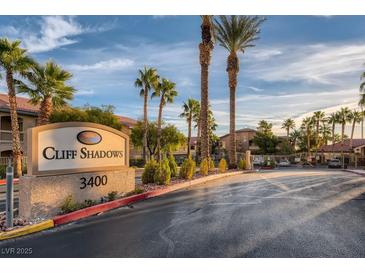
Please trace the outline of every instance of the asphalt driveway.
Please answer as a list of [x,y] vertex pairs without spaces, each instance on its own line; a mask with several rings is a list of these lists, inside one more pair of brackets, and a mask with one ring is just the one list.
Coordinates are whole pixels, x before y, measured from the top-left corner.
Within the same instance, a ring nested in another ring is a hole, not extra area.
[[40,233],[0,243],[0,251],[10,247],[32,248],[31,256],[38,257],[365,257],[365,178],[357,175],[340,171],[289,169],[247,174],[226,178],[138,203],[78,222]]

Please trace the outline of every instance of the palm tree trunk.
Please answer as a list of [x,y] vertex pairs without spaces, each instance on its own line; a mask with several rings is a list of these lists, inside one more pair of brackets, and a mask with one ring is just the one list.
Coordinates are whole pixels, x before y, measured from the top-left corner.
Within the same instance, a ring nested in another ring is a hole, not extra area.
[[187,144],[188,142],[187,146],[188,144],[187,151],[187,157],[190,158],[191,154],[190,148],[191,136],[191,122],[192,118],[190,113],[190,116],[188,120],[188,137]]
[[13,152],[15,176],[19,178],[22,174],[22,165],[21,158],[22,154],[21,150],[20,137],[19,126],[18,122],[17,109],[16,95],[14,86],[13,81],[14,81],[13,77],[13,73],[7,69],[6,74],[6,80],[8,88],[8,92],[10,112],[11,121],[12,135],[12,152]]
[[335,137],[335,123],[333,123],[332,126],[332,153],[331,158],[333,158],[334,152]]
[[196,148],[195,161],[198,162],[200,154],[201,154],[201,133],[200,118],[198,122],[197,133],[197,141]]
[[148,99],[148,92],[146,88],[145,87],[144,94],[144,124],[143,141],[143,159],[145,164],[146,164],[148,159],[147,156],[147,144],[148,126],[148,116],[147,118],[148,113],[147,109]]
[[308,156],[310,156],[310,133],[311,132],[307,131],[307,144]]
[[343,148],[344,144],[344,136],[345,124],[343,123],[342,122],[341,138],[341,152],[342,164],[342,168],[344,168],[344,152]]
[[235,119],[235,100],[237,81],[237,75],[239,71],[239,61],[235,52],[231,52],[227,60],[227,69],[229,81],[230,97],[230,136],[229,159],[229,164],[230,168],[235,168],[237,164],[236,145]]
[[350,149],[352,149],[353,139],[354,132],[355,126],[355,122],[357,121],[353,121],[352,126],[351,134],[350,143],[350,147],[349,145]]
[[161,129],[162,117],[163,99],[163,95],[161,95],[161,98],[159,108],[158,120],[157,137],[157,159],[159,163],[161,160]]
[[49,119],[52,112],[52,100],[50,96],[48,96],[44,98],[45,99],[41,102],[40,109],[40,113],[37,121],[37,125],[44,125],[49,123]]
[[[365,138],[364,137],[364,114],[363,116],[362,114],[361,125],[361,139]],[[361,113],[363,114],[363,107],[361,104]]]

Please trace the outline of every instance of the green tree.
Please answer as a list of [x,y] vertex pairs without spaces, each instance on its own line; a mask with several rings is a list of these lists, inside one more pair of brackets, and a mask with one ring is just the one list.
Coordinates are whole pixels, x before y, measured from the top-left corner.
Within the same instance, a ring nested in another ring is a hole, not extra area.
[[144,106],[143,108],[144,112],[144,119],[143,117],[144,125],[143,142],[144,144],[142,148],[142,152],[144,161],[146,163],[148,159],[147,158],[147,146],[148,124],[148,103],[149,91],[152,89],[156,90],[158,86],[159,82],[159,75],[157,74],[157,70],[154,68],[148,68],[145,66],[143,70],[139,70],[138,73],[139,73],[139,77],[135,80],[135,86],[139,88],[140,88],[140,96],[144,98]]
[[22,155],[20,140],[20,136],[18,120],[17,109],[16,93],[14,83],[14,75],[18,75],[25,77],[30,68],[36,63],[28,56],[26,50],[20,47],[21,41],[19,40],[11,41],[6,38],[0,38],[0,66],[5,72],[5,78],[8,90],[9,105],[11,122],[12,134],[12,151],[14,159],[15,171],[15,176],[20,177],[22,173],[21,155]]
[[163,107],[165,107],[167,103],[173,103],[175,98],[178,94],[175,88],[176,84],[164,78],[163,78],[154,92],[153,91],[152,97],[158,97],[160,98],[159,109],[157,125],[157,159],[159,163],[161,160],[161,127],[162,117]]
[[277,151],[276,148],[279,143],[279,142],[278,138],[274,135],[273,134],[269,134],[259,131],[257,131],[256,134],[253,139],[253,143],[257,145],[259,148],[259,152],[263,154],[272,154],[276,152]]
[[320,146],[329,144],[328,143],[328,141],[332,139],[332,131],[330,126],[326,124],[322,124],[319,129],[320,137]]
[[273,127],[272,123],[270,123],[265,120],[260,120],[262,121],[259,121],[257,129],[258,131],[263,133],[267,135],[272,135],[272,125]]
[[209,15],[200,16],[202,20],[201,27],[201,37],[202,41],[199,45],[199,59],[201,67],[201,107],[200,118],[201,122],[199,126],[199,130],[201,131],[201,142],[199,146],[201,150],[202,158],[204,159],[209,157],[208,146],[209,148],[208,122],[208,107],[209,97],[208,86],[209,80],[208,82],[209,67],[211,59],[211,53],[214,47],[214,31],[213,16]]
[[118,130],[124,130],[124,127],[114,113],[114,107],[110,105],[105,105],[101,107],[97,107],[87,105],[83,107],[76,107],[78,108],[66,106],[62,108],[55,109],[51,114],[49,120],[51,123],[62,122],[72,122],[76,121],[81,122],[88,122],[102,124],[114,128]]
[[301,135],[301,131],[296,129],[294,130],[290,133],[289,140],[295,152],[296,148],[297,142]]
[[31,71],[27,73],[27,79],[30,85],[20,81],[17,81],[17,85],[19,92],[28,94],[31,99],[31,103],[36,104],[34,105],[40,104],[40,113],[38,119],[38,125],[48,124],[53,108],[57,108],[65,106],[73,97],[75,90],[72,86],[66,84],[66,81],[71,80],[72,75],[69,71],[64,70],[58,65],[52,61],[48,61],[44,66],[37,64],[33,66]]
[[283,121],[285,122],[282,123],[282,127],[281,128],[286,130],[287,136],[287,138],[289,138],[290,132],[290,130],[295,128],[295,123],[293,119],[289,118]]
[[199,107],[199,101],[195,100],[196,99],[189,98],[187,102],[184,102],[183,107],[183,111],[180,115],[181,118],[185,118],[187,122],[188,126],[188,131],[187,150],[187,157],[190,157],[191,155],[190,146],[191,136],[192,124],[194,116],[194,115]]
[[338,121],[340,125],[341,123],[341,150],[342,166],[344,169],[344,154],[343,150],[344,142],[345,129],[346,123],[351,122],[351,110],[347,107],[342,107],[338,113]]
[[301,128],[303,131],[306,137],[307,143],[306,141],[306,146],[308,155],[310,155],[311,149],[311,139],[313,130],[314,122],[313,117],[307,117],[303,119],[302,123]]
[[361,122],[363,118],[363,112],[355,110],[351,112],[349,118],[350,119],[352,123],[352,127],[350,141],[350,148],[352,148],[354,132],[355,128],[355,125]]
[[239,72],[239,59],[237,53],[240,52],[244,53],[247,48],[255,46],[253,41],[257,40],[260,30],[259,28],[264,19],[256,16],[253,17],[249,16],[237,16],[233,15],[231,16],[219,16],[220,20],[215,19],[215,27],[216,37],[220,45],[228,51],[229,55],[227,59],[227,69],[229,81],[230,99],[230,145],[229,158],[230,166],[234,168],[237,164],[236,145],[235,114],[235,108],[237,81],[237,76]]

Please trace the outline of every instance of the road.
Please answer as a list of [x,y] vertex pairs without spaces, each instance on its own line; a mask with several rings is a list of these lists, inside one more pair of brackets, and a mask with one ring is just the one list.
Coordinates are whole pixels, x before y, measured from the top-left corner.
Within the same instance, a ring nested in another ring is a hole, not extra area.
[[340,171],[291,169],[290,170],[268,171],[250,174],[245,174],[219,180],[137,203],[130,207],[125,207],[75,223],[21,238],[0,243],[0,250],[9,247],[32,247],[33,257],[365,257],[365,178],[357,175]]

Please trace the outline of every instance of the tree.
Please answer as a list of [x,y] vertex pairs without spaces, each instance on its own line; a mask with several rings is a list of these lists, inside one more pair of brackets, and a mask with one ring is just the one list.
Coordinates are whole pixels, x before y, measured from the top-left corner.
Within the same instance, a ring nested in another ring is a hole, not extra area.
[[337,123],[339,122],[338,114],[337,112],[335,113],[331,113],[329,117],[328,116],[327,121],[332,127],[332,137],[331,139],[332,143],[332,152],[334,149],[334,145],[336,141],[335,136],[335,128]]
[[14,159],[15,171],[15,176],[22,176],[22,170],[21,157],[22,153],[21,149],[19,127],[18,121],[17,110],[16,93],[14,83],[14,74],[17,74],[23,77],[25,77],[30,68],[34,65],[34,61],[28,56],[26,50],[20,47],[21,41],[19,40],[11,41],[6,38],[0,38],[0,68],[4,69],[8,92],[10,115],[11,120],[12,136],[12,150]]
[[110,105],[105,105],[101,107],[89,106],[87,105],[83,107],[77,107],[77,108],[66,106],[65,107],[53,110],[49,120],[51,123],[62,122],[71,122],[75,121],[82,122],[89,122],[101,124],[114,128],[118,130],[124,130],[123,126],[119,120],[114,114],[114,107]]
[[313,123],[315,124],[316,135],[315,152],[315,160],[317,164],[317,156],[319,145],[319,138],[320,124],[324,122],[325,120],[325,113],[322,111],[315,111],[312,118],[313,119]]
[[[362,86],[360,95],[360,99],[358,103],[359,107],[360,105],[361,111],[364,114],[364,110],[365,102],[365,93],[363,89],[363,86]],[[361,137],[363,140],[364,136],[364,119],[365,115],[364,115],[363,116],[363,117],[361,121]],[[365,85],[365,82],[362,83]]]
[[301,135],[301,132],[298,130],[296,129],[294,130],[290,133],[289,140],[290,141],[294,151],[296,150],[296,146],[297,142]]
[[27,73],[27,79],[31,85],[30,86],[21,81],[17,81],[17,85],[19,92],[28,94],[31,98],[30,102],[36,105],[40,104],[40,112],[37,123],[39,125],[48,124],[53,108],[58,108],[66,105],[68,100],[72,100],[75,90],[73,87],[66,84],[65,82],[71,79],[72,75],[71,73],[64,70],[58,65],[52,61],[48,61],[44,66],[37,64],[33,66],[31,71]]
[[[186,143],[186,139],[184,135],[179,131],[178,131],[176,127],[172,125],[167,125],[162,127],[161,136],[161,143],[164,153],[178,150],[180,146],[184,146]],[[148,125],[147,148],[149,151],[151,156],[155,155],[157,148],[157,122],[149,122]],[[131,132],[131,141],[134,146],[138,148],[143,148],[144,121],[138,121],[136,125],[133,128]]]
[[253,139],[253,143],[257,145],[259,148],[260,153],[265,154],[271,154],[276,152],[276,147],[279,143],[279,142],[278,138],[274,135],[273,134],[269,134],[259,131],[258,131],[254,137]]
[[235,167],[237,165],[236,144],[235,119],[235,99],[237,83],[237,76],[239,72],[239,60],[237,54],[240,50],[243,54],[247,48],[254,46],[254,41],[258,39],[258,35],[260,31],[259,28],[264,19],[256,16],[253,17],[249,16],[219,16],[220,20],[215,20],[215,30],[217,39],[221,46],[228,50],[229,54],[227,61],[227,69],[229,81],[230,99],[230,141],[229,162],[231,167]]
[[208,105],[209,99],[208,84],[209,76],[208,78],[209,71],[209,67],[211,59],[211,53],[214,47],[214,33],[213,16],[207,15],[200,16],[202,20],[201,27],[201,35],[202,41],[199,45],[199,50],[200,52],[199,57],[201,68],[201,100],[200,123],[199,128],[201,132],[201,139],[200,147],[202,158],[204,159],[209,157],[208,150],[209,143],[208,128]]
[[352,122],[352,127],[350,141],[350,148],[352,148],[354,132],[355,126],[356,124],[361,122],[363,118],[363,112],[355,110],[351,112],[349,118]]
[[201,124],[200,122],[201,118],[200,111],[201,113],[201,108],[200,103],[194,110],[193,116],[194,128],[197,129],[197,143],[196,150],[195,161],[198,162],[200,156],[201,150]]
[[351,110],[347,107],[342,107],[338,113],[338,123],[342,124],[341,125],[341,150],[342,166],[344,169],[344,154],[343,150],[344,142],[345,126],[347,122],[351,122]]
[[295,128],[295,123],[293,119],[289,118],[290,119],[287,119],[284,121],[282,125],[282,129],[285,129],[287,134],[288,139],[289,138],[290,132],[290,130]]
[[190,148],[191,135],[192,123],[194,115],[196,112],[197,108],[199,108],[199,101],[195,100],[196,99],[189,98],[187,102],[184,102],[183,107],[183,111],[180,115],[181,118],[185,118],[187,122],[188,126],[188,131],[187,150],[187,155],[188,159],[191,155]]
[[176,84],[164,78],[163,78],[159,84],[155,91],[152,95],[152,97],[160,97],[159,109],[157,125],[157,158],[159,163],[161,160],[161,127],[162,117],[163,107],[168,103],[173,103],[174,99],[178,94],[176,90],[175,89]]
[[319,131],[321,137],[320,138],[320,146],[329,144],[328,143],[328,141],[332,139],[332,133],[330,125],[324,124],[320,126]]
[[142,150],[143,157],[145,164],[147,161],[147,146],[148,124],[148,101],[149,91],[152,89],[156,90],[157,87],[159,82],[159,75],[157,74],[157,70],[154,68],[147,68],[145,65],[144,70],[139,70],[139,76],[140,77],[135,80],[135,86],[139,88],[140,88],[140,96],[144,98],[144,117],[143,115],[144,127],[143,142],[144,144]]
[[311,143],[311,137],[313,129],[314,121],[312,117],[307,117],[302,120],[302,125],[301,127],[305,134],[307,142],[306,145],[308,155],[310,155]]
[[259,121],[258,125],[257,130],[267,135],[272,135],[272,125],[273,127],[272,123],[270,123],[265,120],[260,120],[262,121]]

